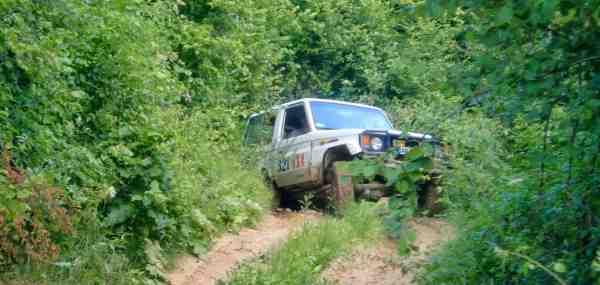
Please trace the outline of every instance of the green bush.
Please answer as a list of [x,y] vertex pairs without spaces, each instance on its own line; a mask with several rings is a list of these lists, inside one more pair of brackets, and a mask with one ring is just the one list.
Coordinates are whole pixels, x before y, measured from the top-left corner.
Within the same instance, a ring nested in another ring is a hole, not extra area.
[[[241,158],[233,148],[231,142],[226,143],[222,140],[213,140],[214,135],[223,131],[210,131],[211,119],[216,116],[210,115],[211,111],[219,113],[220,109],[208,110],[208,114],[197,112],[188,116],[183,108],[172,108],[164,112],[164,127],[173,129],[175,135],[169,146],[174,156],[170,166],[174,173],[172,182],[173,188],[167,194],[174,204],[168,209],[173,212],[172,216],[180,221],[176,225],[185,226],[172,236],[185,245],[193,247],[195,242],[205,243],[216,234],[226,229],[237,228],[254,223],[264,209],[268,209],[271,193],[263,186],[262,178],[256,171],[245,169],[241,164]],[[240,141],[239,136],[232,136],[234,141]]]
[[[563,281],[574,284],[590,284],[596,282],[600,273],[596,265],[600,243],[598,232],[600,221],[597,204],[598,162],[600,139],[598,97],[598,50],[593,39],[598,32],[590,27],[598,24],[598,18],[589,18],[600,6],[599,1],[554,1],[532,2],[508,1],[493,4],[489,1],[458,1],[445,7],[438,1],[427,1],[434,14],[451,13],[457,9],[469,24],[464,30],[463,45],[471,57],[470,67],[455,71],[452,85],[465,101],[502,124],[509,131],[504,133],[504,144],[508,150],[505,161],[511,166],[508,172],[501,172],[505,181],[500,180],[488,198],[480,201],[481,206],[466,217],[467,231],[460,235],[459,241],[471,246],[468,255],[483,262],[449,266],[435,262],[428,273],[430,283],[469,281],[477,282],[542,283]],[[447,253],[440,254],[441,262],[466,255],[457,254],[458,245],[454,244]],[[571,35],[568,39],[559,35]]]
[[[169,1],[137,2],[109,1],[96,2],[11,0],[0,3],[0,121],[0,149],[9,155],[3,161],[1,178],[2,238],[18,232],[35,235],[37,224],[48,228],[61,227],[52,212],[75,209],[69,216],[76,235],[65,235],[65,231],[49,230],[44,242],[50,250],[42,262],[30,259],[35,252],[24,254],[26,242],[2,243],[2,272],[10,279],[15,276],[34,282],[53,282],[90,277],[85,282],[128,283],[146,273],[160,278],[153,249],[172,252],[183,249],[201,251],[215,235],[222,231],[253,223],[261,214],[269,198],[259,177],[239,164],[240,120],[260,104],[262,96],[250,96],[257,102],[232,98],[218,98],[225,93],[240,93],[246,83],[260,80],[242,77],[230,84],[238,87],[219,92],[217,88],[199,89],[190,74],[201,74],[208,83],[237,69],[231,65],[217,76],[190,64],[183,51],[193,48],[205,54],[225,39],[224,45],[237,46],[244,45],[237,37],[248,36],[245,30],[221,35],[205,34],[207,45],[190,45],[194,40],[189,33],[217,23],[197,23],[186,18],[184,6]],[[38,223],[40,214],[27,198],[51,191],[65,194],[53,196],[49,208],[39,208],[51,214]],[[248,66],[254,65],[250,52],[260,54],[260,47],[234,50],[238,57],[248,59]],[[203,98],[203,92],[211,92],[211,100],[192,106],[188,98]],[[270,95],[270,82],[247,90]],[[103,260],[118,260],[112,269],[97,265]],[[78,256],[78,251],[97,250],[98,256]],[[214,56],[214,61],[227,58],[229,53]],[[17,228],[22,220],[27,221],[24,229]],[[258,75],[260,71],[252,69],[250,75]],[[12,251],[6,260],[4,250]],[[37,183],[37,176],[47,182]],[[272,66],[265,63],[260,70]],[[119,273],[125,277],[113,279]]]
[[401,129],[429,133],[441,140],[446,146],[448,166],[441,168],[443,177],[441,190],[444,195],[442,200],[449,206],[463,210],[474,206],[492,195],[499,190],[498,185],[514,179],[509,172],[510,166],[507,161],[509,153],[506,148],[504,137],[509,131],[498,122],[488,118],[477,109],[464,109],[461,103],[454,102],[455,98],[447,98],[440,96],[424,96],[424,98],[415,98],[403,101],[388,108],[397,125]]

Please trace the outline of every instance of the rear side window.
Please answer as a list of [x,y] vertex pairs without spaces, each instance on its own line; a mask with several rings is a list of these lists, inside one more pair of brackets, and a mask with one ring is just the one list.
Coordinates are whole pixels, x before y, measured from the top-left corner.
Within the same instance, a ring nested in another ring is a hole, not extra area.
[[275,117],[270,114],[261,114],[251,118],[248,123],[246,131],[245,140],[245,144],[250,145],[265,145],[270,143],[272,138],[274,122],[275,122]]
[[304,105],[295,106],[290,108],[286,110],[284,126],[284,139],[295,137],[309,132],[309,128],[305,110]]

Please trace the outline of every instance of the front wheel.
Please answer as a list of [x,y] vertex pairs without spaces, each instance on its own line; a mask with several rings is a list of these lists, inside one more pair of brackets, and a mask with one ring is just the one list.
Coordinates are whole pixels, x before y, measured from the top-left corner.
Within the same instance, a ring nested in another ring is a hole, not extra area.
[[327,178],[329,183],[331,187],[329,190],[328,197],[331,204],[337,211],[341,210],[351,202],[354,201],[354,189],[352,181],[352,177],[349,173],[345,173],[340,167],[342,165],[338,162],[334,162],[327,171]]

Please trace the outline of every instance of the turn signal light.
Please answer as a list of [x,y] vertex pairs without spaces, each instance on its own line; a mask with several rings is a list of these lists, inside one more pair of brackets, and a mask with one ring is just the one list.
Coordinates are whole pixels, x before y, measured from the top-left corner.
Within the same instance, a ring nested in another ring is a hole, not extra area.
[[370,142],[370,137],[367,135],[362,135],[361,138],[361,144],[364,146],[369,146]]

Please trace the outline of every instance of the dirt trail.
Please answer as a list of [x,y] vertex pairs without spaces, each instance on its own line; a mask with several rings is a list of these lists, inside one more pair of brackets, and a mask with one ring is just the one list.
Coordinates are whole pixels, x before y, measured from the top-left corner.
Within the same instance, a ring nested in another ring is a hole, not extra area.
[[226,277],[227,273],[232,269],[236,268],[236,265],[248,260],[259,256],[265,253],[285,240],[291,231],[300,226],[307,221],[315,220],[321,217],[321,214],[313,211],[301,212],[275,211],[271,214],[267,215],[259,225],[254,229],[244,229],[236,234],[227,234],[218,239],[208,253],[202,257],[184,256],[178,259],[176,262],[175,270],[168,274],[168,279],[171,285],[201,285],[216,284],[217,281]]
[[431,251],[437,246],[448,240],[453,236],[451,227],[446,223],[436,219],[424,218],[419,218],[410,222],[410,226],[417,232],[417,238],[414,244],[418,249],[413,252],[407,257],[402,257],[397,254],[396,243],[391,240],[387,240],[378,245],[365,248],[356,249],[353,253],[337,260],[324,272],[323,277],[327,280],[335,284],[352,285],[380,284],[385,285],[392,285],[413,284],[415,275]]

